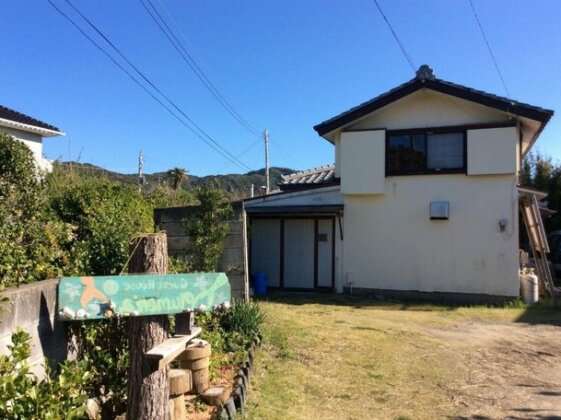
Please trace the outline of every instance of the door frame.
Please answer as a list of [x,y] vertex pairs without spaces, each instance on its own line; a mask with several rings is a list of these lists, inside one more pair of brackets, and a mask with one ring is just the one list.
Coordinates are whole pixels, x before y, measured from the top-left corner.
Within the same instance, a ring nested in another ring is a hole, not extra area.
[[[279,220],[280,226],[280,230],[279,275],[279,289],[287,291],[302,291],[331,292],[335,292],[335,258],[336,240],[335,236],[336,224],[336,215],[285,215],[263,214],[252,214],[249,218],[249,226],[250,230],[255,219],[268,219]],[[314,253],[313,268],[314,272],[313,281],[313,288],[304,288],[284,287],[284,253],[285,219],[297,219],[314,220]],[[318,277],[319,255],[318,251],[319,227],[318,220],[331,220],[331,226],[331,286],[318,286]],[[251,234],[249,234],[249,252],[248,252],[250,272],[251,272],[252,240]],[[273,289],[278,289],[274,286]]]

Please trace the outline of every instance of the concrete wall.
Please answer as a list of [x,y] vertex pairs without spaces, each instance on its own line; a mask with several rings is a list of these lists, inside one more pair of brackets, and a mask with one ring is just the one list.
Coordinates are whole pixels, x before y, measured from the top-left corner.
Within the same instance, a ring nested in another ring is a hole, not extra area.
[[5,290],[0,294],[10,299],[10,303],[3,305],[0,314],[0,354],[9,354],[7,345],[11,343],[11,335],[18,327],[28,332],[31,336],[31,361],[34,371],[40,375],[44,373],[42,365],[44,356],[52,360],[64,361],[67,356],[67,341],[63,323],[56,320],[56,303],[58,279],[52,279]]
[[[244,267],[244,247],[245,233],[243,216],[240,207],[235,209],[235,218],[230,221],[230,230],[225,239],[223,251],[218,266],[218,271],[227,273],[232,289],[232,296],[235,298],[243,298],[244,294],[245,286],[248,280]],[[154,214],[154,220],[159,229],[167,231],[168,241],[168,252],[170,256],[175,256],[181,258],[185,257],[189,242],[182,220],[189,217],[192,211],[192,207],[177,207],[175,208],[155,209]]]

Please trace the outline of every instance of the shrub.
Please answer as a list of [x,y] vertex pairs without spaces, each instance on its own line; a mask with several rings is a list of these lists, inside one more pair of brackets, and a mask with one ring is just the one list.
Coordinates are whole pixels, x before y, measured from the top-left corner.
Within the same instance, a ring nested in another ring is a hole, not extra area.
[[128,318],[112,318],[105,320],[89,321],[85,323],[72,323],[69,331],[72,335],[78,360],[83,364],[89,373],[88,381],[84,385],[84,389],[88,395],[101,403],[101,409],[104,418],[113,418],[126,410],[126,404],[129,356]]
[[0,286],[7,287],[17,285],[60,275],[69,258],[64,246],[72,239],[70,227],[52,217],[48,210],[48,204],[45,186],[35,165],[32,153],[27,146],[7,135],[0,133],[0,221]]
[[215,184],[196,189],[196,197],[199,201],[199,205],[193,208],[193,213],[191,217],[183,221],[190,240],[190,246],[188,251],[189,259],[189,264],[192,270],[196,272],[212,272],[216,270],[223,248],[223,242],[230,228],[228,221],[233,215],[232,208],[222,191],[219,190]]
[[212,348],[211,363],[211,374],[214,374],[218,367],[225,364],[235,364],[240,363],[245,356],[245,350],[258,332],[263,321],[263,316],[257,303],[246,303],[240,300],[234,302],[232,306],[228,311],[207,313],[197,315],[196,324],[202,328],[201,338],[209,342]]
[[161,208],[185,206],[194,204],[195,198],[191,192],[181,189],[174,189],[164,186],[159,186],[150,191],[143,193],[146,200],[153,208]]
[[82,275],[105,275],[118,274],[124,266],[128,256],[130,238],[136,234],[153,231],[152,210],[140,194],[134,187],[121,184],[104,179],[93,179],[84,180],[58,192],[51,199],[53,208],[59,218],[64,222],[73,226],[75,237],[68,250],[72,258],[73,264],[68,268],[70,272]]
[[80,418],[85,417],[86,404],[87,396],[82,388],[89,377],[89,373],[81,362],[66,362],[61,364],[55,374],[46,363],[46,379],[40,380],[30,372],[27,359],[30,355],[30,337],[28,333],[19,330],[12,335],[12,345],[8,346],[10,352],[10,356],[0,355],[0,419],[47,419]]
[[251,341],[255,335],[259,330],[260,326],[263,322],[263,316],[257,303],[253,302],[246,303],[241,300],[235,300],[231,308],[221,318],[221,325],[225,331],[235,331],[240,333],[246,340]]

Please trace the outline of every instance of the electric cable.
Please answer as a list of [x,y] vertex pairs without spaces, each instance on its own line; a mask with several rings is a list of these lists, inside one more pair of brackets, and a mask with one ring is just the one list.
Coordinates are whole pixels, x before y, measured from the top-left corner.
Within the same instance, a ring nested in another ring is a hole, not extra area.
[[417,69],[412,59],[405,49],[405,47],[399,38],[397,34],[390,23],[388,19],[382,10],[377,0],[373,0],[373,1],[381,15],[385,21],[405,58],[409,64],[414,73]]
[[151,0],[139,0],[142,5],[160,30],[189,67],[212,95],[237,122],[254,135],[260,136],[260,132],[242,117],[236,110],[224,97],[203,71],[194,58],[181,42],[167,23],[165,19],[158,11]]
[[132,67],[143,80],[147,83],[187,120],[194,128],[189,125],[168,106],[136,78],[120,63],[83,30],[73,19],[54,4],[52,0],[47,0],[52,7],[62,16],[67,20],[87,39],[115,65],[137,84],[141,88],[173,116],[183,125],[215,151],[228,160],[245,170],[251,170],[251,168],[240,161],[201,128],[182,110],[138,69],[96,26],[71,3],[67,0],[65,0],[109,45]]
[[493,62],[495,68],[504,88],[508,98],[512,97],[511,96],[499,67],[487,38],[486,34],[483,28],[475,8],[472,0],[469,0],[470,6],[478,25],[484,41]]

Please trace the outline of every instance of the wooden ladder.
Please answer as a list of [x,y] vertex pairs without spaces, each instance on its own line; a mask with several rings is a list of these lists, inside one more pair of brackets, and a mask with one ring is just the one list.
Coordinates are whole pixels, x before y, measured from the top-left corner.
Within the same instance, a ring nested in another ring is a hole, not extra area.
[[536,267],[537,275],[544,283],[546,289],[549,293],[554,304],[556,304],[556,296],[560,293],[555,287],[547,259],[547,255],[550,251],[548,245],[547,238],[536,195],[531,193],[525,193],[520,200],[520,209],[522,213]]

